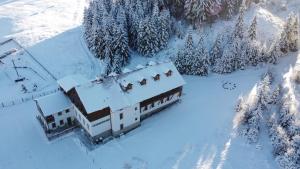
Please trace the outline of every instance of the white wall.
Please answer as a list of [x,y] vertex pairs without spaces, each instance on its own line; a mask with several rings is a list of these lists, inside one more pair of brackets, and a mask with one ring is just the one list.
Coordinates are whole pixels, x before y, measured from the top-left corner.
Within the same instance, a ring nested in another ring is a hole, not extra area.
[[[72,107],[67,108],[69,109],[69,111],[67,114],[66,110],[68,109],[61,111],[62,113],[61,115],[57,115],[59,114],[57,113],[52,114],[54,118],[54,121],[56,123],[56,127],[54,128],[52,126],[52,124],[53,122],[48,124],[48,129],[56,129],[56,128],[61,127],[67,124],[67,118],[70,117],[71,117],[72,120],[74,120],[74,108]],[[62,125],[60,124],[60,120],[63,120],[64,122],[64,124]]]
[[[112,123],[112,130],[113,132],[117,132],[120,130],[120,126],[122,123],[124,128],[125,128],[133,124],[140,122],[140,116],[139,103],[136,104],[116,111],[111,113]],[[123,114],[123,118],[121,120],[120,117],[121,112]]]
[[78,122],[80,122],[83,128],[89,133],[91,137],[93,137],[102,133],[106,131],[111,129],[111,127],[110,116],[107,116],[92,122],[89,122],[89,121],[74,105],[75,109],[75,116]]

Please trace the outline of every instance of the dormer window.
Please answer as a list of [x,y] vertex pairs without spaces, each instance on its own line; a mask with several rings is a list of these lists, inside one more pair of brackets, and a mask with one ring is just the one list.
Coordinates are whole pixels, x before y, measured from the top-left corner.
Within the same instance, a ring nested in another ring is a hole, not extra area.
[[127,91],[132,89],[132,84],[130,83],[129,82],[125,88],[126,92]]
[[157,74],[152,78],[156,81],[160,79],[160,76],[161,75]]
[[131,90],[133,86],[132,83],[127,82],[123,81],[125,82],[121,83],[122,89],[125,91]]
[[144,78],[139,82],[141,86],[142,85],[145,85],[146,83],[146,79]]
[[167,70],[169,71],[165,72],[166,76],[168,77],[172,75],[172,70]]

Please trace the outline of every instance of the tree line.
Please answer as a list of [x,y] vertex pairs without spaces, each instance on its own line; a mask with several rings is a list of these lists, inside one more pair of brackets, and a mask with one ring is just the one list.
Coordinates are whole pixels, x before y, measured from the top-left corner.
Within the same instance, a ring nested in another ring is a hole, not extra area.
[[254,17],[249,27],[246,30],[244,23],[244,16],[245,8],[241,7],[236,23],[232,32],[225,32],[218,35],[212,48],[210,49],[204,46],[202,42],[204,38],[202,34],[200,37],[200,41],[197,46],[192,46],[193,42],[192,35],[188,35],[184,47],[180,49],[175,59],[175,64],[181,74],[194,75],[200,75],[204,76],[208,74],[209,70],[213,72],[222,74],[244,69],[248,66],[256,66],[260,63],[266,63],[277,64],[279,58],[289,51],[294,52],[298,50],[299,32],[299,19],[294,13],[290,14],[280,35],[280,38],[274,38],[270,47],[268,47],[257,39],[257,18]]

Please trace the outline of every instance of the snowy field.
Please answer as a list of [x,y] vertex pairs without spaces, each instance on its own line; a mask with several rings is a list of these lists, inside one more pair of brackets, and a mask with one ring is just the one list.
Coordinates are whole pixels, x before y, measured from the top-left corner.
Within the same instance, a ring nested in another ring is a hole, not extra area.
[[[250,145],[235,134],[234,121],[235,114],[233,109],[237,99],[241,95],[248,94],[259,80],[262,73],[266,72],[267,66],[259,66],[245,71],[239,71],[226,76],[212,75],[208,77],[202,77],[184,76],[187,84],[184,88],[184,95],[181,102],[143,121],[141,127],[119,138],[113,140],[92,151],[88,151],[82,144],[76,134],[70,134],[54,141],[48,142],[36,118],[37,111],[32,101],[11,107],[5,108],[0,108],[0,126],[2,130],[0,138],[0,169],[43,169],[66,168],[81,169],[85,168],[100,169],[186,169],[190,168],[201,169],[273,169],[278,167],[271,154],[271,146],[267,138],[262,137],[258,145]],[[44,65],[57,79],[69,74],[80,73],[88,77],[93,77],[100,71],[97,63],[90,55],[82,41],[81,21],[84,7],[88,2],[85,0],[0,0],[0,41],[9,38],[14,38]],[[276,36],[281,28],[287,12],[274,10],[272,13],[263,8],[253,7],[246,14],[246,20],[258,14],[258,24],[259,36],[266,41]],[[20,86],[9,83],[8,76],[0,74],[0,81],[1,101],[24,96],[20,91]],[[298,54],[296,53],[282,59],[274,69],[278,76],[283,76],[295,62]],[[223,21],[215,24],[209,29],[199,30],[207,32],[208,36],[215,37],[224,27],[232,25],[233,21]],[[159,55],[172,56],[184,42],[179,39],[174,39],[166,50]],[[29,75],[32,79],[29,83],[39,82],[43,86],[53,87],[53,79],[44,83],[37,77]],[[130,67],[134,67],[137,63],[144,63],[147,59],[136,56]],[[297,12],[299,5],[299,1],[295,0],[287,7]],[[15,48],[14,45],[4,50]],[[198,32],[193,32],[196,37]],[[39,69],[37,65],[33,69]]]
[[[247,145],[243,139],[236,136],[233,119],[235,115],[233,108],[238,96],[249,93],[266,69],[261,68],[237,72],[226,76],[213,75],[206,78],[188,76],[184,77],[187,83],[184,89],[184,95],[181,102],[161,112],[142,122],[141,127],[119,138],[113,140],[92,151],[88,151],[75,134],[71,134],[50,142],[48,142],[36,118],[36,110],[32,102],[7,109],[0,110],[0,128],[8,130],[1,134],[0,145],[0,169],[34,168],[42,169],[59,168],[93,168],[97,169],[142,168],[175,168],[211,168],[224,169],[237,168],[250,169],[254,168],[261,169],[275,169],[276,165],[271,154],[271,149],[268,141],[263,141],[257,145]],[[292,56],[283,60],[275,69],[279,75],[289,70],[290,63],[295,62],[296,57]],[[224,89],[222,85],[227,82],[237,85],[233,90]],[[11,125],[11,121],[18,121],[17,125]]]

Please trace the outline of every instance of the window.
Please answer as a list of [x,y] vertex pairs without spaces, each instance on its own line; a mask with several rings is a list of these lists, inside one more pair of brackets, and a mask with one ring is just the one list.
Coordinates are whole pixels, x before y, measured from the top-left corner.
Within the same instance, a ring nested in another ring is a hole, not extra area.
[[48,124],[52,122],[54,122],[54,116],[52,115],[50,115],[46,117],[46,121]]
[[71,111],[68,109],[67,108],[66,113],[69,113]]
[[160,79],[160,76],[161,75],[157,74],[152,78],[156,81]]
[[169,70],[165,73],[167,77],[171,76],[172,74],[172,70]]
[[145,78],[140,81],[140,85],[145,85],[146,83],[146,79]]
[[123,113],[120,113],[119,116],[120,116],[120,120],[123,119]]
[[148,109],[146,105],[143,109],[143,111],[147,111]]
[[135,118],[135,122],[136,121],[139,119]]
[[162,99],[160,101],[162,105],[164,102],[164,100]]
[[138,110],[137,106],[136,108],[135,106],[135,110]]
[[61,116],[62,114],[62,112],[58,112],[58,116]]
[[124,127],[124,125],[122,124],[120,124],[120,129],[121,131]]
[[60,120],[60,125],[63,125],[64,123],[64,121],[62,120]]
[[168,102],[170,99],[169,95],[166,99]]
[[52,128],[56,128],[56,123],[52,123]]
[[126,91],[130,90],[131,88],[132,90],[132,84],[130,82],[125,88]]
[[151,103],[151,108],[154,108],[154,103]]

